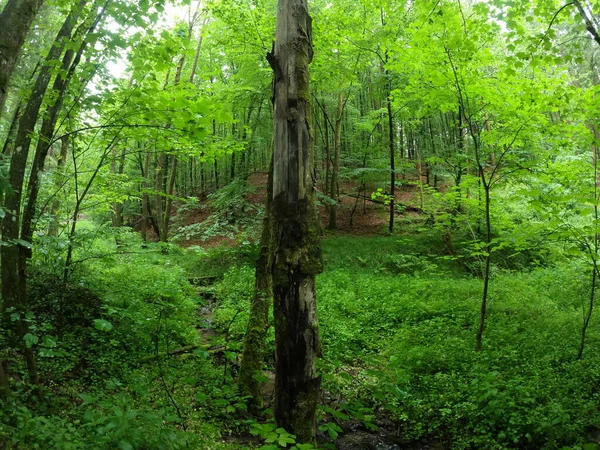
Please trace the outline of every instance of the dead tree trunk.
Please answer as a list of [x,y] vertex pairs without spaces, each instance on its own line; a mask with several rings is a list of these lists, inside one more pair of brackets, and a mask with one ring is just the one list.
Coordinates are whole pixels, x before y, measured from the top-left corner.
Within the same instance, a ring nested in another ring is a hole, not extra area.
[[315,277],[322,269],[318,223],[314,195],[312,133],[310,125],[309,78],[308,67],[312,59],[312,28],[306,0],[279,0],[275,43],[267,58],[274,72],[274,162],[271,212],[271,257],[270,262],[273,284],[276,354],[275,418],[277,425],[296,435],[299,442],[314,442],[316,431],[316,410],[321,379],[316,370],[316,360],[321,351],[316,305]]

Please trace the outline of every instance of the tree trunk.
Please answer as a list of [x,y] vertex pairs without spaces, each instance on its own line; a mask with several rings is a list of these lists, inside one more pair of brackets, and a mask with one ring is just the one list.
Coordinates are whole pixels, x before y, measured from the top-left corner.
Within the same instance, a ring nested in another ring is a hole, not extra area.
[[[583,20],[587,30],[596,42],[600,45],[600,34],[593,21],[588,15],[586,11],[579,0],[573,0],[573,4],[575,5]],[[596,24],[597,26],[597,21]]]
[[[593,238],[593,244],[590,249],[592,262],[592,273],[590,297],[587,311],[584,311],[584,319],[581,332],[580,346],[578,352],[577,359],[582,360],[584,351],[587,331],[592,317],[593,309],[594,311],[597,284],[598,266],[598,256],[600,240],[600,235],[596,229]],[[597,146],[593,144],[592,148],[593,152],[594,182],[594,222],[596,228],[600,218],[598,203],[599,195],[598,183],[599,177],[599,150]],[[596,141],[600,138],[600,131],[592,127],[593,134]]]
[[168,181],[166,189],[166,195],[165,208],[163,214],[161,218],[162,224],[160,227],[160,242],[168,242],[168,237],[169,223],[171,215],[172,203],[172,198],[174,194],[176,176],[177,174],[178,160],[174,155],[171,170]]
[[480,320],[478,332],[476,338],[476,351],[482,351],[482,340],[485,328],[485,324],[487,316],[487,308],[489,289],[491,262],[491,242],[492,238],[491,231],[491,213],[490,208],[491,204],[490,187],[489,183],[485,178],[485,173],[483,167],[479,166],[480,176],[484,191],[485,205],[484,204],[485,212],[484,216],[486,229],[485,240],[485,248],[486,254],[484,263],[482,300],[480,310]]
[[199,58],[200,53],[203,41],[203,29],[207,22],[206,18],[201,25],[198,40],[193,62],[191,73],[189,79],[190,83],[193,83],[196,74]]
[[149,196],[147,191],[149,188],[149,178],[150,158],[151,154],[147,151],[144,157],[143,170],[142,176],[144,179],[142,183],[143,188],[142,205],[142,214],[141,235],[143,242],[146,243],[147,241],[147,233],[150,220],[150,201]]
[[310,125],[309,84],[308,66],[312,59],[312,24],[307,8],[307,0],[279,0],[275,43],[267,58],[274,72],[274,155],[273,188],[271,211],[271,265],[273,284],[276,352],[275,417],[277,425],[296,435],[298,442],[315,442],[316,426],[316,410],[321,381],[316,370],[316,359],[321,355],[321,349],[316,306],[315,277],[322,269],[318,223],[314,195],[312,140]]
[[[156,193],[163,192],[164,178],[164,174],[166,166],[166,155],[162,152],[158,154],[156,159],[155,172],[155,188]],[[162,228],[162,222],[164,211],[163,203],[164,199],[162,195],[155,194],[155,199],[154,204],[156,222],[158,226],[158,230],[157,237],[160,239],[163,233]]]
[[343,95],[340,91],[338,95],[337,113],[334,130],[334,157],[331,174],[330,185],[330,190],[329,197],[337,202],[335,204],[331,204],[329,209],[330,215],[329,220],[328,229],[334,230],[337,229],[337,215],[338,183],[338,177],[340,160],[341,144],[341,135],[344,104]]
[[[391,86],[388,86],[387,105],[388,118],[389,136],[390,171],[390,202],[389,225],[388,230],[390,234],[393,234],[394,229],[395,209],[395,146],[394,139],[393,116],[392,106],[390,97],[391,93]],[[390,76],[386,69],[386,76]]]
[[324,191],[326,195],[329,195],[330,177],[330,167],[331,163],[330,156],[329,133],[328,119],[326,111],[324,107],[323,108],[324,135],[325,164],[325,186]]
[[66,135],[61,138],[61,148],[55,171],[55,180],[54,184],[55,188],[55,198],[52,204],[50,212],[51,219],[48,230],[48,236],[58,236],[59,223],[58,218],[58,214],[60,207],[60,201],[58,197],[60,191],[63,183],[62,178],[62,171],[66,163],[69,145],[69,136]]
[[19,104],[14,112],[10,127],[8,132],[4,143],[2,149],[2,155],[6,157],[10,157],[11,145],[15,138],[18,128],[18,126],[23,108],[22,102],[19,102]]
[[[113,151],[111,163],[111,173],[114,175],[122,175],[124,171],[124,167],[126,152],[126,147],[123,145],[120,155],[117,156],[117,148],[113,146]],[[115,202],[112,206],[112,226],[117,228],[123,226],[123,206],[121,202]]]
[[0,30],[2,30],[2,37],[0,40],[0,118],[2,115],[8,94],[8,87],[10,79],[16,65],[20,50],[24,43],[26,36],[37,13],[44,1],[45,0],[9,0],[0,14]]

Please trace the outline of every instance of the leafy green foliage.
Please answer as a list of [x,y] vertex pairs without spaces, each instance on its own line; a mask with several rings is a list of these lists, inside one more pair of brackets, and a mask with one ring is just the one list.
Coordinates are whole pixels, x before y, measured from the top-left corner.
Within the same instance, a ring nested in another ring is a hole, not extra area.
[[[373,432],[381,423],[406,441],[434,438],[454,449],[586,448],[587,431],[598,426],[599,336],[591,271],[598,258],[598,48],[584,25],[586,11],[597,17],[600,2],[593,0],[560,4],[553,0],[469,1],[311,1],[315,53],[311,72],[316,190],[321,205],[347,207],[332,191],[390,204],[390,139],[395,140],[396,236],[363,238],[341,236],[323,241],[325,271],[318,280],[319,314],[324,352],[319,368],[325,381],[319,432],[335,441],[349,421]],[[28,327],[15,344],[1,336],[11,391],[0,411],[0,448],[114,449],[240,448],[245,444],[225,441],[248,431],[262,439],[265,448],[313,448],[270,422],[251,420],[234,384],[254,285],[254,265],[263,213],[247,173],[267,169],[271,149],[271,71],[265,59],[275,27],[276,2],[254,1],[165,2],[109,1],[105,17],[86,39],[86,49],[60,109],[46,169],[35,175],[41,182],[34,239],[6,239],[0,244],[34,252],[27,265],[27,311],[7,307],[7,320]],[[26,42],[7,106],[0,115],[0,142],[10,142],[11,115],[31,91],[31,77],[72,1],[51,3]],[[167,223],[172,201],[177,207],[174,238],[182,242],[228,237],[238,246],[182,249],[175,244],[142,242],[136,233],[143,225],[146,242]],[[473,352],[485,258],[492,255],[488,318],[483,352]],[[25,363],[16,355],[24,348],[37,356],[42,394],[27,383]],[[338,186],[319,192],[332,175],[334,128],[341,127]],[[30,185],[24,176],[13,188],[8,183],[8,154],[0,157],[0,195]],[[582,312],[591,318],[583,361],[576,357],[582,333]],[[98,11],[94,2],[86,4],[75,28],[85,30],[84,17]],[[490,241],[483,230],[486,204],[493,220]],[[66,136],[67,160],[57,163],[60,136]],[[66,46],[76,52],[84,37],[75,35]],[[43,103],[53,105],[60,93],[49,89]],[[10,220],[15,214],[0,207],[0,219]],[[52,79],[58,75],[59,61],[52,61]],[[126,61],[126,73],[109,73]],[[264,368],[272,368],[272,356],[266,355]],[[274,345],[270,327],[268,349]]]
[[290,448],[290,450],[311,450],[315,448],[313,445],[296,443],[296,437],[293,435],[287,432],[282,428],[277,428],[275,424],[271,423],[259,424],[261,423],[253,423],[250,431],[251,435],[260,436],[266,444],[259,448],[262,450],[276,450],[282,448]]

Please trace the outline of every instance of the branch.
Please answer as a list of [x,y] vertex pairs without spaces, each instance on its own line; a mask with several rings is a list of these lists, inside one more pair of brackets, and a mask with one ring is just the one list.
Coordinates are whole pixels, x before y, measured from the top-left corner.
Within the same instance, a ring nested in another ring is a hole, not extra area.
[[85,131],[105,129],[114,128],[120,128],[121,130],[125,128],[143,128],[164,129],[170,131],[184,131],[186,130],[160,125],[138,124],[112,124],[110,125],[101,125],[85,127],[74,130],[66,133],[53,139],[49,143],[49,145],[52,145],[60,140],[64,137],[70,136]]
[[581,15],[585,23],[586,28],[592,36],[596,42],[600,45],[600,36],[593,23],[587,14],[585,10],[581,4],[579,0],[574,0],[573,3],[577,8]]
[[557,17],[560,13],[562,11],[568,7],[573,5],[576,3],[573,1],[566,4],[556,11],[556,12],[553,16],[544,35],[545,36],[551,28],[553,24]]

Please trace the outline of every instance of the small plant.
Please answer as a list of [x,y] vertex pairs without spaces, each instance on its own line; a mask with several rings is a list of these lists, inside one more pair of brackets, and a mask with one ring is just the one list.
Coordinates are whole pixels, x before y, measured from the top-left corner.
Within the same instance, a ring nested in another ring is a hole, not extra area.
[[296,436],[287,432],[284,428],[277,428],[275,424],[271,423],[262,424],[256,423],[252,423],[250,433],[263,439],[265,443],[261,448],[261,450],[277,450],[281,448],[290,448],[290,450],[312,450],[316,448],[311,444],[306,444],[296,443]]
[[374,200],[382,201],[386,206],[390,204],[392,197],[389,193],[385,192],[383,188],[378,188],[376,191],[371,194],[371,199]]
[[323,424],[319,426],[319,430],[323,432],[326,432],[332,440],[334,440],[338,438],[339,434],[343,432],[343,430],[334,422],[329,422]]

